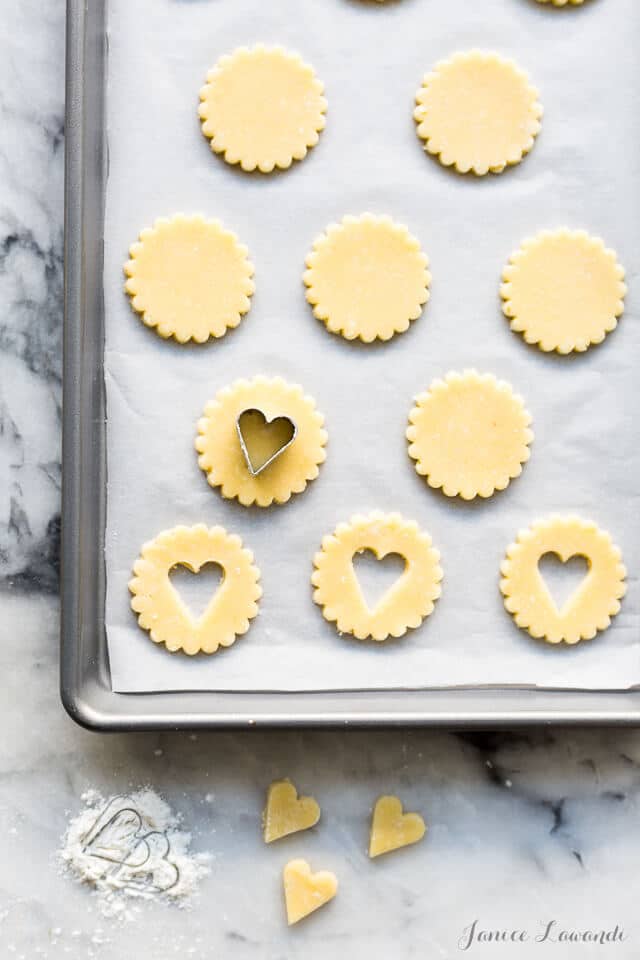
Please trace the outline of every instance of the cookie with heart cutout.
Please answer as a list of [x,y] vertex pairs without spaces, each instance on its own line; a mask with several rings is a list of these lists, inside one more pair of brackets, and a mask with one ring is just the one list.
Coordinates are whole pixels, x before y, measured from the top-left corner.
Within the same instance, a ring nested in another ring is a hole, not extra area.
[[[411,628],[417,628],[432,612],[441,592],[442,571],[439,552],[433,547],[430,536],[399,515],[374,512],[367,516],[356,515],[349,524],[340,523],[334,533],[323,538],[321,550],[315,555],[312,579],[314,601],[322,608],[325,619],[335,623],[339,632],[351,634],[358,639],[370,638],[380,642],[403,635]],[[405,570],[398,579],[384,594],[372,610],[368,607],[354,568],[354,556],[368,550],[381,560],[389,554],[399,554],[406,562]]]
[[250,380],[240,380],[221,390],[205,408],[203,417],[198,421],[195,444],[199,464],[211,486],[219,489],[223,497],[237,500],[244,506],[267,507],[274,503],[283,504],[294,494],[304,491],[308,483],[318,476],[320,467],[326,458],[327,433],[324,427],[324,418],[311,398],[297,385],[288,383],[281,378],[270,379],[260,376]]
[[[129,583],[132,610],[136,613],[140,627],[148,632],[152,641],[164,645],[169,652],[182,651],[191,656],[200,653],[213,654],[221,647],[228,647],[249,630],[251,620],[258,615],[258,602],[263,592],[259,584],[260,572],[253,562],[253,554],[245,548],[237,535],[229,534],[220,526],[209,528],[202,524],[191,527],[179,526],[161,533],[153,540],[145,543],[133,568],[134,576]],[[169,576],[174,567],[181,564],[196,573],[210,562],[219,565],[223,571],[222,581],[201,616],[196,619],[172,584]]]
[[[582,640],[594,638],[598,632],[608,628],[612,619],[619,611],[626,589],[626,571],[620,551],[607,532],[598,528],[595,523],[573,516],[551,516],[533,523],[529,528],[520,531],[515,542],[510,545],[501,567],[500,589],[503,595],[505,608],[513,617],[518,626],[528,631],[532,637],[543,639],[549,643],[574,645]],[[550,553],[555,554],[564,563],[577,556],[586,558],[588,568],[587,576],[559,610],[549,589],[540,572],[539,565],[541,558]]]

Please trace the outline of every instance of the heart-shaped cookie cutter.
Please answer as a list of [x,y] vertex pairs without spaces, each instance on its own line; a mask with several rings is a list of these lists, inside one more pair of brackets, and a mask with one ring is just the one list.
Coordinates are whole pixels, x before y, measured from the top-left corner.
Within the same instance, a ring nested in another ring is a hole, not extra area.
[[[297,437],[298,429],[296,422],[286,415],[281,414],[270,418],[260,408],[252,407],[241,411],[236,419],[236,429],[242,453],[251,476],[255,478],[260,475],[291,446]],[[242,424],[243,418],[253,417],[257,414],[262,419],[263,423],[267,427],[279,421],[285,421],[291,427],[291,434],[287,441],[280,446],[266,461],[256,468],[252,461],[243,430]]]
[[169,838],[165,832],[154,830],[145,830],[142,816],[126,796],[119,795],[112,798],[102,810],[82,839],[82,849],[84,853],[110,864],[108,871],[110,877],[119,881],[123,887],[132,891],[153,889],[164,894],[179,883],[180,875],[178,867],[169,857],[172,851]]

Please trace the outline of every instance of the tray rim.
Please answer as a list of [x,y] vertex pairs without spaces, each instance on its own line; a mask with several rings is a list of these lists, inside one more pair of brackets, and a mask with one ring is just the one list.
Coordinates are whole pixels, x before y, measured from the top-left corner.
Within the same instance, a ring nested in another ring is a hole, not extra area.
[[320,692],[227,692],[185,691],[150,693],[115,693],[110,689],[104,613],[104,516],[106,497],[106,418],[102,373],[103,305],[102,300],[103,192],[109,158],[103,129],[107,39],[105,27],[107,0],[67,0],[63,388],[63,487],[62,491],[60,695],[67,713],[82,726],[99,731],[276,727],[423,727],[470,728],[527,727],[545,725],[640,726],[640,691],[561,691],[506,688]]

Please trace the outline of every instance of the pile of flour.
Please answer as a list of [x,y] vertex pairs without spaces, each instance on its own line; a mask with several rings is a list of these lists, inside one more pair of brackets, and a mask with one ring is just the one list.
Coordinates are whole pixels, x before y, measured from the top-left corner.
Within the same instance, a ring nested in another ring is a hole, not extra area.
[[59,856],[65,870],[94,889],[103,916],[134,919],[142,901],[164,901],[186,906],[203,878],[209,873],[209,855],[190,853],[191,834],[180,828],[180,820],[165,801],[151,788],[144,788],[134,793],[106,798],[93,789],[82,794],[83,809],[70,822],[63,839]]

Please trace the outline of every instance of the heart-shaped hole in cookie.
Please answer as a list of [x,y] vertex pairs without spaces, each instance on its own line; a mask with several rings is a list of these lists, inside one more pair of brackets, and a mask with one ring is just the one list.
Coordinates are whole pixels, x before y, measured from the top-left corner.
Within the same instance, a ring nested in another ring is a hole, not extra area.
[[579,555],[575,555],[564,561],[556,552],[549,552],[540,557],[538,568],[541,576],[551,596],[557,611],[561,613],[581,586],[589,572],[590,564],[586,557]]
[[259,475],[277,459],[294,442],[297,432],[296,424],[287,416],[279,416],[269,420],[260,409],[247,409],[240,414],[236,425],[241,448],[250,473],[255,477]]
[[169,572],[170,582],[191,615],[196,621],[201,618],[224,580],[224,568],[218,563],[212,561],[204,564],[196,571],[186,564],[178,563]]
[[406,570],[407,563],[405,558],[399,553],[391,552],[380,558],[371,549],[365,549],[354,554],[352,561],[354,570],[367,607],[371,612],[377,608],[391,588],[395,585]]

